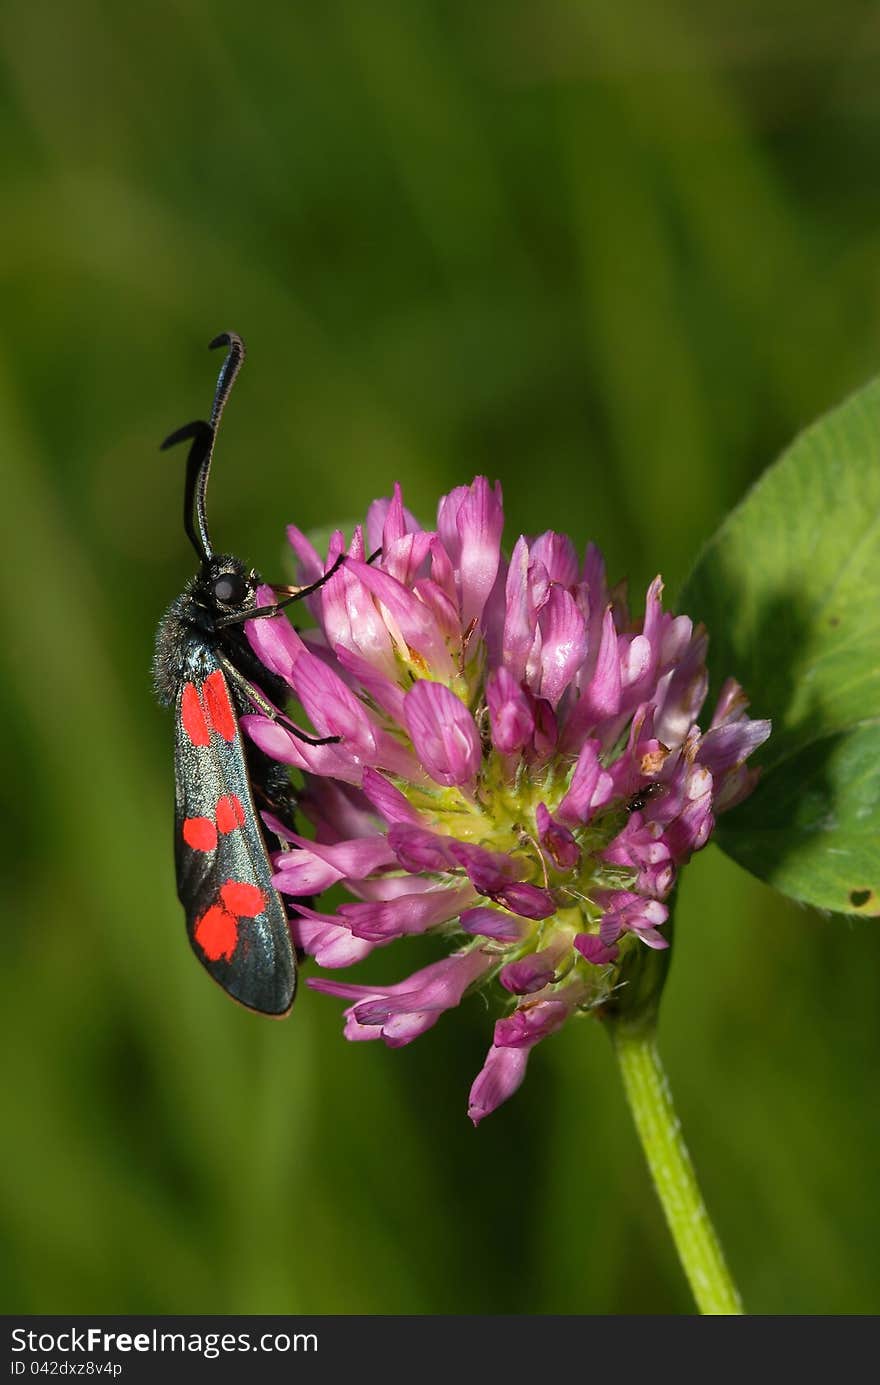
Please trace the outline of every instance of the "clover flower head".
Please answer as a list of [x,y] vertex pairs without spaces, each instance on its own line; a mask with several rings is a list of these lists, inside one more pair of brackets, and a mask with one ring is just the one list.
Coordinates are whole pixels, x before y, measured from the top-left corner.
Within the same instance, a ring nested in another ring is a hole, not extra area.
[[[402,1046],[428,1030],[471,989],[492,984],[506,1001],[483,1067],[471,1088],[469,1113],[476,1124],[519,1088],[533,1047],[578,1013],[602,1012],[635,949],[665,949],[668,900],[680,867],[709,840],[717,815],[749,794],[758,774],[744,762],[770,733],[769,721],[749,719],[739,684],[727,681],[705,733],[696,724],[707,694],[706,633],[686,616],[663,612],[659,577],[648,587],[643,617],[631,618],[623,589],[608,589],[602,555],[591,545],[581,560],[569,538],[553,532],[517,540],[507,561],[502,553],[503,508],[500,487],[480,478],[440,499],[435,530],[423,530],[404,506],[400,491],[370,506],[365,526],[355,529],[346,561],[308,601],[318,628],[299,634],[283,615],[248,622],[247,635],[260,661],[289,684],[319,734],[339,743],[309,746],[266,715],[244,716],[246,731],[265,754],[305,775],[301,809],[314,828],[314,839],[292,834],[273,818],[268,825],[293,847],[274,856],[275,884],[292,899],[294,941],[326,969],[344,967],[404,936],[434,931],[450,939],[451,952],[398,984],[369,986],[323,978],[310,980],[313,989],[345,999],[345,1037]],[[325,560],[293,526],[288,532],[305,584],[320,578],[347,548],[342,533],[334,534]],[[339,882],[353,898],[329,913],[301,902]]]

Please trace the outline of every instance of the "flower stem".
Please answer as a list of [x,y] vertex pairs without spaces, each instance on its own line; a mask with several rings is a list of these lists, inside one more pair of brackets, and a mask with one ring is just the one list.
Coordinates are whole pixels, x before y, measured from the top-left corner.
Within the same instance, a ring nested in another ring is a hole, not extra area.
[[735,1315],[743,1313],[741,1301],[724,1259],[723,1252],[707,1212],[681,1131],[657,1048],[653,1026],[630,1026],[617,1022],[610,1026],[627,1098],[662,1207],[700,1313],[711,1315]]

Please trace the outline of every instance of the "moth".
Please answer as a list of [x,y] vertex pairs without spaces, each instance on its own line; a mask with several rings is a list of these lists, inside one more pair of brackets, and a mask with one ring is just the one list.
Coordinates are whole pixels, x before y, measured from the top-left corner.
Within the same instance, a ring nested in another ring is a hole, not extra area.
[[210,348],[227,347],[209,420],[188,423],[164,440],[162,450],[189,441],[184,490],[184,528],[199,560],[199,569],[163,616],[158,629],[153,664],[154,689],[159,703],[174,708],[175,821],[174,844],[178,895],[185,912],[191,948],[213,979],[245,1008],[280,1018],[290,1012],[296,989],[296,961],[286,906],[272,882],[271,853],[289,846],[266,825],[262,813],[289,832],[294,829],[295,794],[286,772],[243,735],[238,717],[254,709],[280,721],[308,744],[324,744],[339,738],[310,738],[277,709],[287,698],[286,684],[257,661],[244,634],[244,621],[273,616],[285,606],[317,589],[332,575],[342,558],[318,581],[303,588],[273,587],[287,596],[270,605],[257,605],[261,576],[233,554],[215,552],[207,526],[206,493],[217,433],[226,402],[246,354],[241,337],[229,331],[213,339]]

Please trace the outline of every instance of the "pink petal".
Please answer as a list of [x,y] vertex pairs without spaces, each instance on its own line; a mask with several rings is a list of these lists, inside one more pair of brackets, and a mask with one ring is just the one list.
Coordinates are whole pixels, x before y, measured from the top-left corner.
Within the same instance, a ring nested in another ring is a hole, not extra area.
[[529,547],[525,539],[520,537],[514,548],[506,580],[505,611],[503,634],[503,663],[514,678],[520,681],[526,678],[530,657],[537,633],[537,615],[547,596],[548,584],[543,566],[533,573],[530,569]]
[[498,902],[520,916],[534,920],[543,920],[555,913],[557,906],[552,892],[528,883],[519,883],[515,882],[500,889],[493,895]]
[[712,796],[711,791],[688,803],[680,814],[664,827],[664,838],[674,861],[679,864],[684,864],[694,852],[698,851],[706,844],[714,827],[714,817],[712,811]]
[[743,763],[771,734],[772,725],[769,720],[751,720],[745,718],[716,727],[702,737],[699,749],[699,762],[710,770],[714,778],[718,779]]
[[416,874],[424,871],[435,872],[447,871],[456,865],[449,849],[450,841],[448,837],[408,823],[395,823],[389,828],[388,839],[389,846],[400,865],[406,870]]
[[283,820],[272,813],[267,811],[260,811],[260,818],[268,829],[273,834],[282,842],[292,842],[294,839],[294,835],[291,830]]
[[593,739],[583,744],[567,792],[557,810],[556,816],[561,823],[588,823],[595,809],[609,801],[612,790],[611,778],[602,768],[598,757],[599,743]]
[[430,788],[430,782],[424,768],[410,746],[403,743],[399,735],[390,730],[376,729],[376,747],[373,767],[418,787]]
[[375,902],[391,901],[405,895],[420,893],[428,893],[437,889],[437,883],[432,877],[407,874],[385,875],[356,880],[349,879],[346,883],[346,888],[360,900]]
[[501,969],[498,979],[507,990],[517,995],[530,994],[542,989],[555,979],[556,971],[562,956],[568,946],[567,942],[564,946],[556,945],[538,951],[524,958],[507,964]]
[[661,626],[659,663],[663,670],[679,666],[694,640],[694,626],[690,618],[685,615],[673,616],[667,613],[662,618]]
[[501,488],[497,483],[493,491],[485,477],[478,476],[470,487],[453,493],[442,501],[438,510],[438,532],[449,554],[456,574],[460,597],[462,625],[466,628],[471,621],[480,617],[494,584],[500,561],[500,543],[503,526],[503,510]]
[[483,611],[480,627],[485,645],[489,667],[499,667],[503,661],[503,642],[506,602],[506,585],[508,570],[508,564],[502,553],[495,583],[490,593]]
[[[413,587],[420,572],[423,568],[430,551],[434,536],[426,532],[406,534],[393,541],[383,544],[381,569],[407,587]],[[456,610],[455,615],[458,624]]]
[[486,693],[493,743],[502,754],[515,754],[529,744],[534,730],[534,718],[528,697],[520,685],[507,669],[502,666],[491,673],[487,682]]
[[594,670],[565,724],[563,736],[564,747],[578,749],[584,735],[591,731],[597,724],[617,715],[621,704],[621,665],[618,636],[610,606],[603,616],[599,649]]
[[360,837],[372,837],[376,835],[378,823],[370,804],[358,788],[334,779],[313,776],[309,780],[305,791],[298,796],[298,805],[304,814],[315,827],[317,840],[328,843]]
[[[396,857],[387,836],[376,834],[330,844],[314,841],[292,834],[290,840],[338,872],[337,879],[349,877],[360,878],[371,874],[380,867],[392,864]],[[286,853],[289,857],[295,853]]]
[[528,933],[528,924],[520,918],[500,910],[484,906],[479,906],[462,912],[459,922],[462,929],[471,935],[482,936],[501,942],[520,942]]
[[633,929],[641,941],[654,950],[662,950],[667,949],[670,945],[669,940],[653,928]]
[[417,532],[421,527],[413,516],[402,504],[402,494],[399,483],[395,483],[393,497],[377,499],[370,506],[367,513],[366,534],[368,552],[372,554],[377,549],[391,543],[406,533]]
[[505,853],[493,852],[475,845],[450,839],[448,848],[451,858],[466,871],[473,885],[481,894],[493,896],[526,870],[526,862],[515,859]]
[[616,960],[619,955],[619,949],[616,945],[606,946],[598,936],[587,934],[578,934],[574,939],[574,946],[581,955],[590,963],[596,965],[605,965]]
[[675,881],[675,868],[668,845],[660,833],[662,829],[657,822],[638,825],[641,814],[633,814],[625,827],[612,841],[603,853],[603,859],[613,864],[634,868],[639,872],[635,887],[639,894],[662,899],[668,895]]
[[654,706],[646,702],[636,708],[631,721],[627,747],[611,765],[610,770],[614,794],[621,797],[627,797],[637,791],[646,787],[645,778],[651,779],[667,767],[668,752],[654,736],[653,727]]
[[392,635],[371,591],[364,585],[348,563],[322,588],[321,623],[329,645],[335,651],[347,650],[394,682],[398,672]]
[[604,915],[600,922],[598,935],[601,944],[608,949],[612,949],[617,939],[619,939],[625,930],[621,926],[619,914],[611,913]]
[[346,571],[359,581],[383,607],[382,617],[401,653],[409,649],[419,654],[428,667],[438,676],[452,678],[455,674],[455,669],[435,617],[421,601],[401,583],[380,569],[360,562],[348,561]]
[[376,739],[369,715],[363,705],[340,678],[312,653],[302,653],[293,670],[293,685],[299,698],[320,735],[341,736],[347,750],[356,752],[360,757],[371,759],[375,755]]
[[296,946],[315,958],[319,965],[331,968],[340,968],[355,964],[367,956],[376,945],[372,942],[355,938],[350,931],[332,916],[320,914],[300,904],[290,920],[291,935]]
[[492,959],[478,948],[468,951],[454,954],[416,973],[404,988],[398,986],[391,992],[369,998],[356,1007],[355,1015],[360,1024],[384,1026],[390,1017],[410,1013],[420,1014],[432,1010],[441,1012],[459,1004],[466,989],[492,965]]
[[726,812],[736,806],[752,793],[761,776],[761,768],[750,769],[742,767],[725,775],[714,799],[713,807],[716,814]]
[[405,981],[383,988],[317,979],[308,983],[313,990],[355,1001],[346,1013],[346,1037],[350,1039],[382,1037],[391,1048],[403,1046],[431,1028],[446,1010],[458,1005],[466,989],[492,965],[492,959],[478,948],[450,956],[419,971]]
[[734,678],[728,678],[722,686],[711,724],[710,730],[733,721],[738,721],[744,714],[749,705],[749,700],[739,683]]
[[438,783],[448,786],[473,786],[481,758],[480,737],[471,714],[458,697],[443,684],[420,679],[406,694],[404,709],[407,727],[417,755],[430,776]]
[[457,565],[460,546],[460,537],[456,521],[458,513],[468,493],[468,486],[458,486],[440,499],[437,509],[437,530],[439,537],[453,564]]
[[668,919],[668,908],[658,900],[646,898],[631,891],[597,891],[597,902],[601,902],[603,894],[607,910],[600,921],[599,934],[601,942],[606,946],[613,944],[622,931],[631,931],[636,933],[651,945],[657,947],[664,947],[668,944],[655,930]]
[[570,593],[558,585],[552,584],[539,616],[539,627],[541,635],[540,670],[538,693],[555,708],[583,661],[586,651],[586,629],[583,616]]
[[340,644],[334,650],[335,658],[346,673],[351,673],[353,682],[359,685],[359,691],[365,692],[392,720],[402,726],[403,722],[403,688],[388,676],[388,673]]
[[654,697],[656,708],[654,728],[657,738],[669,747],[680,746],[698,716],[703,705],[708,687],[708,674],[705,663],[708,640],[704,629],[700,626],[671,669],[659,682]]
[[276,888],[282,892],[294,896],[307,896],[320,893],[342,878],[342,874],[327,863],[317,858],[308,851],[299,850],[278,853],[274,859],[275,870],[271,878]]
[[659,834],[656,823],[637,825],[637,819],[640,815],[633,814],[626,825],[611,842],[603,854],[606,860],[620,865],[640,867],[669,861],[670,855],[668,847]]
[[[245,633],[249,643],[260,662],[291,685],[293,667],[306,648],[299,634],[295,631],[286,615],[282,613],[274,617],[266,617],[245,621]],[[276,598],[271,588],[261,588],[258,598],[269,604]]]
[[566,588],[574,587],[579,577],[579,561],[573,544],[567,536],[551,531],[547,531],[532,542],[531,549],[532,560],[542,564],[550,581]]
[[430,565],[430,576],[432,581],[444,594],[453,606],[457,607],[457,591],[452,560],[450,556],[438,535],[433,534],[430,549],[431,560]]
[[534,749],[537,759],[543,759],[553,754],[557,748],[558,740],[558,726],[555,714],[549,703],[544,698],[534,698],[535,727],[534,740]]
[[608,597],[605,563],[602,553],[593,543],[588,543],[585,553],[582,575],[582,579],[589,592],[591,609],[598,611],[604,610],[607,605]]
[[493,1045],[490,1049],[483,1067],[472,1085],[469,1096],[468,1114],[475,1126],[516,1092],[524,1079],[528,1061],[528,1050],[521,1048],[499,1048]]
[[560,869],[570,869],[577,865],[581,856],[581,850],[571,832],[555,820],[544,803],[540,803],[536,811],[536,824],[541,845]]
[[395,937],[423,932],[429,928],[452,919],[474,901],[474,891],[469,886],[459,889],[441,889],[402,895],[389,901],[341,904],[338,911],[340,917],[356,936],[375,942],[389,941]]
[[658,577],[651,583],[646,596],[646,605],[642,633],[631,637],[625,636],[620,639],[620,651],[622,682],[622,707],[628,711],[650,697],[655,688],[659,670],[664,621],[660,598],[663,590],[662,580]]
[[359,783],[364,770],[357,760],[335,744],[312,746],[300,740],[278,723],[265,716],[247,714],[240,717],[240,724],[252,741],[272,759],[320,775],[327,775],[354,785]]
[[395,787],[384,775],[369,767],[363,771],[362,790],[366,798],[389,823],[408,823],[418,826],[422,825],[421,816],[412,806],[400,790]]
[[652,671],[656,664],[656,653],[647,637],[638,634],[631,636],[624,636],[619,639],[618,646],[620,661],[621,680],[625,707],[631,707],[637,704],[645,694],[652,681]]
[[498,1020],[495,1025],[494,1040],[496,1046],[529,1049],[541,1040],[559,1029],[571,1013],[572,1005],[561,997],[522,1004],[508,1017]]
[[431,612],[441,635],[449,647],[462,646],[462,628],[457,603],[433,579],[424,578],[414,583],[412,590],[417,597]]
[[296,526],[292,524],[287,527],[287,537],[297,557],[300,577],[305,586],[317,580],[324,574],[325,568],[319,554],[303,532]]

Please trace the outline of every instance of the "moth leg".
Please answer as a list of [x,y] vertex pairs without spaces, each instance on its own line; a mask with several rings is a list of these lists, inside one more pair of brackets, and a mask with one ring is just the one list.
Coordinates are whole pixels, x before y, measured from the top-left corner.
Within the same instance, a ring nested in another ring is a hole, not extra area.
[[300,740],[309,745],[318,746],[338,743],[342,738],[338,736],[313,737],[302,731],[287,717],[276,709],[264,696],[239,670],[224,654],[218,653],[219,661],[226,675],[237,689],[257,708],[268,718],[289,730]]

